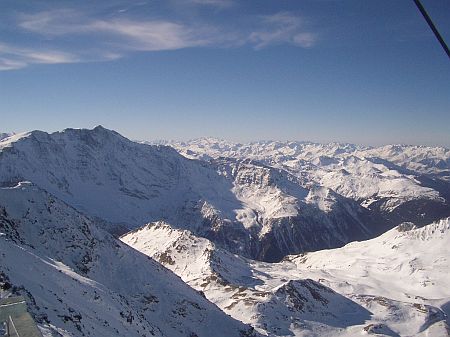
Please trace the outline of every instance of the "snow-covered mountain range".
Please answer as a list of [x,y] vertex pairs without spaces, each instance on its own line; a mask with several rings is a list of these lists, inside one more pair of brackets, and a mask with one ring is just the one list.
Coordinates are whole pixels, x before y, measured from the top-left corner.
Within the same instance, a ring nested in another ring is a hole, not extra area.
[[163,220],[180,229],[188,229],[217,243],[228,250],[250,258],[268,261],[277,261],[290,254],[342,246],[350,241],[371,238],[405,221],[411,221],[419,225],[450,215],[447,199],[450,185],[445,179],[427,176],[432,183],[421,182],[418,174],[407,172],[354,154],[344,155],[345,145],[341,151],[337,145],[326,145],[320,155],[311,155],[312,149],[306,148],[302,157],[288,156],[283,149],[283,157],[269,150],[279,145],[262,143],[260,147],[252,146],[254,156],[247,150],[241,150],[249,159],[224,151],[228,146],[210,145],[222,155],[210,161],[188,159],[170,147],[141,144],[128,140],[117,133],[99,126],[92,130],[70,129],[50,134],[38,131],[8,137],[0,142],[0,181],[4,186],[14,185],[21,181],[30,181],[83,213],[104,223],[111,233],[121,233],[149,222]]
[[257,160],[274,167],[282,168],[309,181],[328,187],[345,196],[358,200],[366,199],[372,197],[378,200],[386,198],[399,200],[391,201],[384,207],[391,210],[405,201],[417,199],[418,196],[434,198],[435,194],[421,181],[425,175],[445,181],[450,181],[450,150],[440,147],[411,146],[403,145],[389,145],[376,148],[336,143],[323,144],[308,142],[287,142],[265,141],[244,144],[228,142],[212,138],[202,138],[186,142],[167,142],[185,156],[190,158],[207,159],[224,157]]
[[[361,232],[358,236],[349,237],[344,229],[339,236],[335,231],[343,229],[336,220],[332,221],[331,241],[341,243],[375,236],[405,221],[411,221],[418,225],[423,225],[450,215],[450,150],[440,147],[389,145],[378,148],[336,143],[323,144],[308,142],[287,142],[263,141],[244,144],[234,143],[212,138],[201,138],[186,142],[164,142],[175,148],[187,158],[203,160],[235,177],[234,186],[235,194],[268,224],[263,232],[275,238],[271,240],[271,246],[276,248],[267,255],[276,256],[285,255],[289,253],[332,247],[336,245],[319,242],[307,245],[318,238],[308,235],[307,220],[298,218],[308,212],[302,212],[303,202],[318,208],[319,212],[313,211],[317,216],[321,211],[329,217],[337,210],[349,213],[337,215],[337,219],[344,219],[345,224],[351,224],[350,218],[356,219],[365,226],[352,223],[350,231],[355,234]],[[256,173],[261,166],[272,172],[279,172],[290,181],[303,188],[306,197],[297,191],[287,190],[279,178],[267,179],[267,185],[275,186],[292,199],[285,198],[280,202],[284,207],[277,205],[275,196],[270,197],[263,191],[264,197],[248,191],[258,184],[257,178],[251,184],[252,177],[259,178]],[[291,241],[301,243],[303,247],[288,248],[281,243]],[[312,224],[315,232],[325,221],[314,219]],[[281,226],[274,226],[270,219],[277,218]],[[298,227],[306,237],[295,233]],[[245,174],[241,168],[246,166],[250,167]],[[247,216],[244,221],[251,221],[251,217]],[[322,232],[327,235],[327,227]],[[264,254],[263,259],[270,260]],[[288,211],[286,205],[292,206]],[[290,233],[286,234],[287,227]]]
[[450,290],[448,283],[450,272],[450,218],[417,229],[410,223],[405,223],[372,240],[351,243],[341,248],[297,255],[288,256],[282,262],[269,264],[246,259],[223,250],[207,239],[201,238],[186,230],[176,230],[166,223],[157,222],[147,225],[122,237],[123,241],[140,251],[154,258],[173,271],[194,288],[205,293],[206,297],[233,317],[251,324],[264,334],[280,336],[355,336],[367,333],[382,336],[447,336],[450,310]]
[[237,144],[206,138],[184,143],[146,144],[130,141],[114,131],[99,126],[93,129],[68,129],[50,134],[40,131],[3,135],[0,140],[0,297],[18,294],[26,295],[33,316],[46,336],[212,336],[256,336],[260,334],[272,336],[350,336],[362,333],[382,333],[389,336],[426,335],[441,336],[448,328],[445,322],[450,296],[445,284],[450,270],[448,259],[449,224],[450,208],[449,150],[438,148],[395,146],[372,148],[343,144],[320,144],[301,142],[264,142]]
[[[185,142],[165,141],[157,141],[161,145],[169,145],[176,148],[188,157],[205,159],[218,157],[247,158],[255,159],[289,167],[301,161],[313,161],[313,165],[324,166],[333,164],[333,158],[345,158],[354,156],[367,159],[384,160],[390,162],[391,167],[398,166],[416,173],[425,173],[438,175],[448,180],[450,176],[450,150],[442,147],[438,147],[403,145],[389,145],[377,147],[372,147],[343,143],[330,143],[326,144],[307,142],[285,141],[262,141],[246,143],[235,143],[209,137],[204,137]],[[341,162],[335,159],[334,163]]]

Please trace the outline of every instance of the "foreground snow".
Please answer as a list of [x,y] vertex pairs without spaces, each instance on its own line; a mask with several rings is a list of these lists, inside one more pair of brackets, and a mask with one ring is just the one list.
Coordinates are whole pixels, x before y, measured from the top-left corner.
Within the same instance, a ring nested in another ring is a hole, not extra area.
[[372,240],[352,243],[341,248],[288,257],[280,263],[269,264],[248,260],[220,249],[208,240],[197,237],[188,231],[179,231],[164,223],[150,224],[121,238],[125,242],[140,251],[155,258],[179,275],[182,279],[195,288],[204,292],[209,299],[235,318],[251,324],[263,333],[278,336],[352,336],[367,332],[390,336],[446,336],[449,332],[445,314],[450,314],[450,289],[447,284],[450,273],[450,219],[446,219],[415,230],[411,224],[406,223]]
[[251,328],[230,318],[168,270],[153,260],[125,245],[100,228],[92,221],[46,192],[27,182],[21,182],[16,187],[0,188],[0,297],[18,294],[25,295],[31,312],[46,336],[93,336],[97,337],[124,336],[211,336],[212,330],[216,336],[252,336]]

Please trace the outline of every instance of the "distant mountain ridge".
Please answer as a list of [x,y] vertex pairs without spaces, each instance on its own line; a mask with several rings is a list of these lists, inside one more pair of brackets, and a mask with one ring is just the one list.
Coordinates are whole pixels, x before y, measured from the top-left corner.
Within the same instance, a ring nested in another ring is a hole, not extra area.
[[[447,216],[450,212],[445,194],[449,185],[443,177],[427,176],[434,183],[433,188],[422,185],[415,174],[398,169],[390,164],[356,156],[353,152],[362,149],[352,146],[334,144],[318,149],[311,143],[289,144],[265,142],[246,146],[214,144],[202,147],[207,154],[212,147],[220,156],[208,155],[209,161],[188,159],[169,146],[139,144],[131,141],[117,133],[99,126],[92,130],[80,129],[68,129],[50,134],[40,131],[26,133],[7,138],[0,142],[0,182],[3,186],[14,185],[21,181],[30,181],[85,214],[103,223],[112,233],[121,233],[149,222],[163,220],[181,229],[187,229],[218,244],[232,252],[251,258],[268,261],[277,261],[290,254],[342,246],[351,241],[371,238],[404,221],[411,221],[419,225]],[[195,146],[189,149],[195,158]],[[235,150],[223,150],[230,147]]]
[[0,141],[13,135],[15,134],[13,133],[8,133],[0,132]]
[[[304,180],[307,184],[328,187],[343,196],[353,199],[364,207],[391,213],[389,217],[403,216],[402,209],[395,211],[395,209],[403,204],[421,199],[436,200],[441,199],[447,207],[450,194],[450,150],[442,147],[398,145],[389,145],[378,147],[371,147],[342,143],[331,143],[263,141],[247,143],[235,143],[213,138],[200,138],[185,142],[171,142],[165,143],[175,148],[186,157],[207,160],[213,160],[221,157],[240,159],[254,160],[273,167],[282,169]],[[416,217],[415,221],[424,224],[434,220],[425,216],[426,220]],[[446,211],[440,212],[435,208],[436,204],[429,209],[429,213],[437,212],[446,217]],[[415,207],[422,208],[422,206],[416,204]]]
[[390,161],[396,165],[423,173],[438,172],[443,171],[447,174],[450,169],[450,149],[438,146],[425,146],[396,144],[377,147],[335,142],[329,143],[321,143],[306,141],[257,141],[246,143],[237,143],[210,137],[204,137],[186,141],[164,141],[165,145],[173,146],[188,156],[195,157],[202,156],[216,158],[220,156],[257,159],[263,160],[273,158],[274,162],[285,161],[287,157],[308,160],[323,157],[333,157],[345,155],[356,155],[362,157],[377,157]]

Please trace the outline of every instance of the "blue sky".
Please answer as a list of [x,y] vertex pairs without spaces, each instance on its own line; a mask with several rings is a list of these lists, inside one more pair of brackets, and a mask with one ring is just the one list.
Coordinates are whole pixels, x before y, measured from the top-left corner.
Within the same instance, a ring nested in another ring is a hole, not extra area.
[[[100,1],[44,1],[0,0],[0,131],[17,132],[35,129],[54,131],[70,127],[93,127],[99,124],[118,131],[131,139],[188,139],[203,136],[212,136],[237,141],[265,139],[289,140],[336,141],[377,145],[389,143],[400,143],[450,146],[450,62],[411,0],[272,0],[236,1],[232,0]],[[446,40],[450,44],[450,2],[446,0],[422,0]]]

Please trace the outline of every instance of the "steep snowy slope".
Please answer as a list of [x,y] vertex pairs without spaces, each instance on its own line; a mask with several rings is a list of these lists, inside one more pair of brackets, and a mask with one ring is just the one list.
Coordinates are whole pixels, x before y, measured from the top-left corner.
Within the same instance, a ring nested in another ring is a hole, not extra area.
[[372,237],[384,229],[375,224],[374,217],[363,207],[353,200],[339,195],[324,187],[314,184],[280,169],[256,162],[225,159],[211,163],[186,159],[170,147],[145,145],[132,142],[113,131],[97,127],[92,130],[69,129],[51,134],[38,131],[12,136],[0,142],[0,184],[6,186],[15,185],[18,181],[29,180],[84,213],[107,223],[111,232],[123,232],[125,228],[135,228],[150,221],[164,220],[181,229],[186,228],[221,245],[232,251],[249,257],[270,261],[278,260],[287,254],[341,246],[349,241]]
[[155,223],[121,237],[123,241],[148,255],[153,257],[182,277],[182,279],[195,288],[205,293],[206,297],[215,303],[229,314],[238,319],[251,324],[264,334],[279,336],[298,335],[318,330],[332,334],[340,330],[333,327],[342,327],[350,322],[362,324],[369,317],[369,313],[363,308],[342,296],[312,280],[294,279],[277,280],[278,284],[268,289],[262,290],[258,288],[264,285],[258,275],[267,271],[272,265],[262,264],[258,270],[253,268],[250,261],[216,247],[208,240],[196,237],[187,231],[173,230],[167,223]]
[[[190,188],[189,179],[186,166],[191,163],[169,148],[140,145],[129,141],[113,131],[98,127],[93,130],[68,129],[51,135],[38,131],[11,137],[0,143],[0,176],[2,183],[29,180],[55,195],[76,208],[91,215],[116,223],[123,223],[128,226],[135,226],[154,218],[155,214],[160,218],[170,218],[165,205],[169,203],[175,208],[182,207],[184,201],[182,197]],[[200,164],[192,169],[202,170]]]
[[[232,181],[232,192],[242,204],[241,208],[235,210],[237,219],[254,237],[246,245],[253,245],[257,249],[256,253],[245,255],[268,261],[278,260],[290,252],[300,252],[340,246],[350,241],[371,237],[380,230],[372,220],[368,211],[352,200],[341,196],[326,188],[317,186],[311,186],[300,179],[281,169],[277,169],[254,161],[246,160],[220,159],[210,162],[219,174]],[[236,241],[245,242],[246,236],[244,232]]]
[[6,296],[11,293],[21,294],[27,297],[31,312],[46,336],[174,336],[237,336],[252,336],[251,328],[230,318],[168,270],[153,260],[125,245],[95,225],[91,220],[31,183],[22,182],[13,187],[4,187],[0,189],[0,277],[0,296]]
[[406,223],[372,240],[352,243],[342,248],[288,257],[283,262],[270,264],[248,260],[222,250],[206,239],[197,237],[190,232],[177,230],[165,223],[156,223],[145,226],[122,237],[123,241],[140,251],[156,259],[179,275],[189,284],[205,293],[206,297],[237,319],[250,323],[263,333],[269,333],[279,336],[352,336],[368,333],[386,336],[446,336],[449,332],[445,314],[450,314],[450,290],[447,285],[450,272],[450,218],[417,229]]

